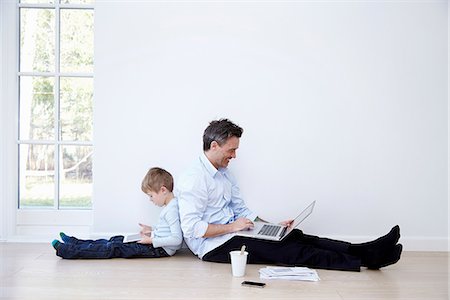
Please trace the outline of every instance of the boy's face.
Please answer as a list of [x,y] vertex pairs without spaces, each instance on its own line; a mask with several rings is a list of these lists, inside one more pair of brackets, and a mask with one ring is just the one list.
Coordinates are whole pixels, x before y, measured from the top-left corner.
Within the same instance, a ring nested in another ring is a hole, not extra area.
[[167,191],[163,186],[159,191],[159,192],[152,191],[150,190],[146,193],[149,197],[151,202],[160,207],[164,206],[166,201]]

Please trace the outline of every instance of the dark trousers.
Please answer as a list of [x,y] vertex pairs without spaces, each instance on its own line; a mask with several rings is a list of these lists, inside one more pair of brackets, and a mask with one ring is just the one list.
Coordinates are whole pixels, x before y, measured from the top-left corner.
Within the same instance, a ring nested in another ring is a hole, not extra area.
[[57,256],[67,259],[76,259],[80,258],[89,259],[129,258],[156,258],[169,256],[163,248],[155,248],[151,245],[140,244],[136,242],[123,243],[124,236],[114,236],[108,240],[104,239],[94,240],[82,240],[72,237],[70,237],[68,241],[59,245],[56,252]]
[[281,241],[271,241],[239,236],[235,236],[222,245],[204,255],[203,260],[214,262],[230,263],[230,257],[229,252],[235,250],[239,250],[244,244],[248,253],[248,263],[253,264],[269,264],[295,266],[304,266],[314,268],[337,270],[356,271],[360,271],[361,263],[361,259],[357,257],[350,255],[348,251],[351,243],[303,234],[300,230],[294,229],[286,238]]

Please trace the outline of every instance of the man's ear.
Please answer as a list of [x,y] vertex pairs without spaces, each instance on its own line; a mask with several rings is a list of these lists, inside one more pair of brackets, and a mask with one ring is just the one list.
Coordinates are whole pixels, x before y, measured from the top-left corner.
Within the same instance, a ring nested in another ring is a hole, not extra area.
[[216,141],[212,141],[210,145],[210,149],[217,149],[219,146],[218,142]]

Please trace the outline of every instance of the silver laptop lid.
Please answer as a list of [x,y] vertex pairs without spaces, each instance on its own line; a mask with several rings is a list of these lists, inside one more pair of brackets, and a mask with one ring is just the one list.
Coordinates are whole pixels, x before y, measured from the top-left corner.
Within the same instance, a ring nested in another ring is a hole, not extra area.
[[293,221],[292,226],[288,227],[283,237],[286,236],[303,221],[312,213],[316,202],[317,201],[313,201],[310,205],[301,212]]

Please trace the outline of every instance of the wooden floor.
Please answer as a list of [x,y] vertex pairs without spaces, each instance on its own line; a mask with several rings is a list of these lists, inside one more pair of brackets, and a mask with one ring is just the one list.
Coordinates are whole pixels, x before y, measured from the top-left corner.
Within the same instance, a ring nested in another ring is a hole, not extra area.
[[448,252],[404,252],[399,263],[379,271],[363,270],[359,273],[353,272],[318,270],[321,282],[301,282],[274,280],[264,281],[268,284],[264,289],[243,287],[239,284],[244,280],[256,280],[260,281],[258,271],[264,265],[248,265],[246,277],[232,278],[230,265],[202,262],[186,251],[169,258],[155,259],[70,260],[63,260],[57,257],[50,244],[16,243],[0,243],[0,299],[183,299],[364,299],[449,299],[448,284]]

